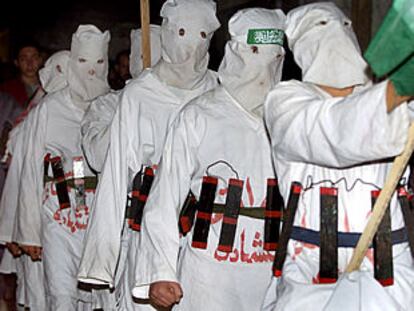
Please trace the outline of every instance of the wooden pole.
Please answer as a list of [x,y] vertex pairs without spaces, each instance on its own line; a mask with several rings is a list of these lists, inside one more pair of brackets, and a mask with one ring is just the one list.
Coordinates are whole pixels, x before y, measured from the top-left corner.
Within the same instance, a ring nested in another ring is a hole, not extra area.
[[346,270],[348,272],[352,272],[358,270],[369,247],[373,240],[374,236],[383,217],[390,201],[409,161],[414,149],[414,122],[409,129],[408,140],[402,154],[395,158],[391,171],[381,192],[374,206],[373,211],[364,231],[359,240],[349,264]]
[[149,0],[140,0],[141,22],[142,44],[143,69],[147,68],[151,67],[151,56],[150,33],[150,15]]

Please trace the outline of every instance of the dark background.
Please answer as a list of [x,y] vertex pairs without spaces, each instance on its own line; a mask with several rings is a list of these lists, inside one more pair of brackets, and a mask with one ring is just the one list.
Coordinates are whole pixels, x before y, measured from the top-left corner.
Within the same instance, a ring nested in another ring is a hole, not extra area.
[[[70,47],[71,36],[79,24],[94,24],[102,30],[110,29],[111,35],[109,55],[112,61],[118,52],[129,48],[130,43],[129,38],[130,29],[140,27],[140,17],[139,0],[74,0],[70,1],[32,0],[14,0],[8,1],[2,0],[0,7],[0,63],[10,62],[13,57],[13,50],[20,42],[34,38],[46,52],[46,55],[62,49],[66,49]],[[211,58],[210,67],[216,69],[221,60],[224,50],[224,45],[228,38],[227,31],[227,21],[238,9],[250,7],[281,8],[285,13],[299,5],[317,1],[307,0],[216,0],[218,10],[217,14],[223,26],[216,33],[212,42],[210,52]],[[359,37],[362,47],[366,47],[375,29],[387,10],[392,0],[334,0],[353,21],[353,25]],[[164,0],[150,0],[151,14],[151,23],[160,24],[159,12]],[[297,70],[292,64],[288,54],[286,67],[293,77],[297,77]]]

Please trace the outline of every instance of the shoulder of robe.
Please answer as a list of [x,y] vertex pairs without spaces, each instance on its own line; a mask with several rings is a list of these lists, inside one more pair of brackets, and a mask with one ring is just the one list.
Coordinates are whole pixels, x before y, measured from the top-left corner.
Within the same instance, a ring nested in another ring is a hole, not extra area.
[[266,99],[265,103],[265,107],[267,106],[284,103],[286,100],[290,100],[296,97],[305,96],[315,96],[316,94],[315,90],[311,84],[302,82],[297,80],[290,80],[288,81],[283,81],[277,84],[269,93]]

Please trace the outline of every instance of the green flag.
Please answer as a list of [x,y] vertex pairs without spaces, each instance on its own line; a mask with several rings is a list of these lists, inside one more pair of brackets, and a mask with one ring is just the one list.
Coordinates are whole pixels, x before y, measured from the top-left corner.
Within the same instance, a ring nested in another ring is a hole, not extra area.
[[389,75],[399,95],[414,95],[414,0],[395,0],[391,8],[365,54],[365,57],[376,75],[379,77]]

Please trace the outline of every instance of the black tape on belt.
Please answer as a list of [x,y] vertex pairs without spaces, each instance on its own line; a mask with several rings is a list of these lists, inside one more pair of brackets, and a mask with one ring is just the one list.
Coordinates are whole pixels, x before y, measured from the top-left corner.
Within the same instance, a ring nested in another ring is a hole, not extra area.
[[319,272],[319,283],[327,284],[336,282],[338,278],[338,192],[337,188],[320,187],[320,249]]
[[[389,286],[394,284],[393,267],[392,243],[391,234],[391,226],[390,207],[388,206],[386,210],[383,218],[374,237],[373,243],[374,253],[374,275],[377,281],[384,286]],[[374,207],[376,201],[381,191],[371,191],[372,207]]]
[[179,227],[180,233],[184,236],[186,236],[188,232],[190,232],[193,225],[195,215],[197,207],[197,202],[195,197],[192,193],[191,191],[190,191],[187,197],[181,210],[180,216],[179,219]]
[[46,183],[46,179],[50,177],[48,177],[49,173],[50,159],[51,154],[49,152],[44,158],[44,181],[43,179],[44,184]]
[[414,259],[414,209],[411,203],[409,202],[411,201],[407,192],[403,187],[401,187],[398,192],[398,198],[400,205],[401,206],[408,237],[408,241],[410,246],[411,253]]
[[142,170],[135,175],[135,176],[133,180],[132,189],[129,208],[127,210],[127,215],[126,217],[131,228],[132,226],[136,217],[137,217],[139,201],[138,202],[139,195],[139,191],[141,187],[142,181],[142,174],[143,176]]
[[137,198],[136,214],[132,225],[131,228],[136,231],[140,231],[141,229],[141,225],[144,208],[154,179],[154,172],[152,168],[149,167],[145,168],[145,169],[141,187],[140,186],[139,194]]
[[284,213],[282,231],[280,235],[279,243],[278,248],[276,251],[275,260],[273,266],[273,273],[275,277],[281,277],[282,273],[283,266],[287,255],[287,250],[288,244],[292,230],[294,220],[299,200],[302,190],[302,185],[297,182],[293,182],[291,188],[289,198],[287,203],[287,207]]
[[62,161],[60,157],[55,157],[50,159],[53,174],[55,181],[55,185],[59,203],[60,209],[63,209],[70,208],[70,201],[69,197],[67,184],[63,168]]
[[237,225],[239,215],[240,205],[242,197],[243,186],[244,182],[242,180],[234,179],[230,179],[229,184],[223,218],[219,241],[218,250],[224,252],[232,252],[233,248]]
[[280,225],[283,208],[284,205],[283,198],[280,193],[279,190],[277,179],[267,179],[267,195],[266,200],[265,219],[264,242],[264,250],[270,251],[274,251],[277,249],[278,245],[280,230]]
[[203,181],[201,191],[200,198],[197,211],[195,225],[193,235],[192,243],[192,247],[196,248],[205,249],[207,248],[207,243],[214,203],[215,197],[218,182],[218,178],[208,176],[203,178]]

